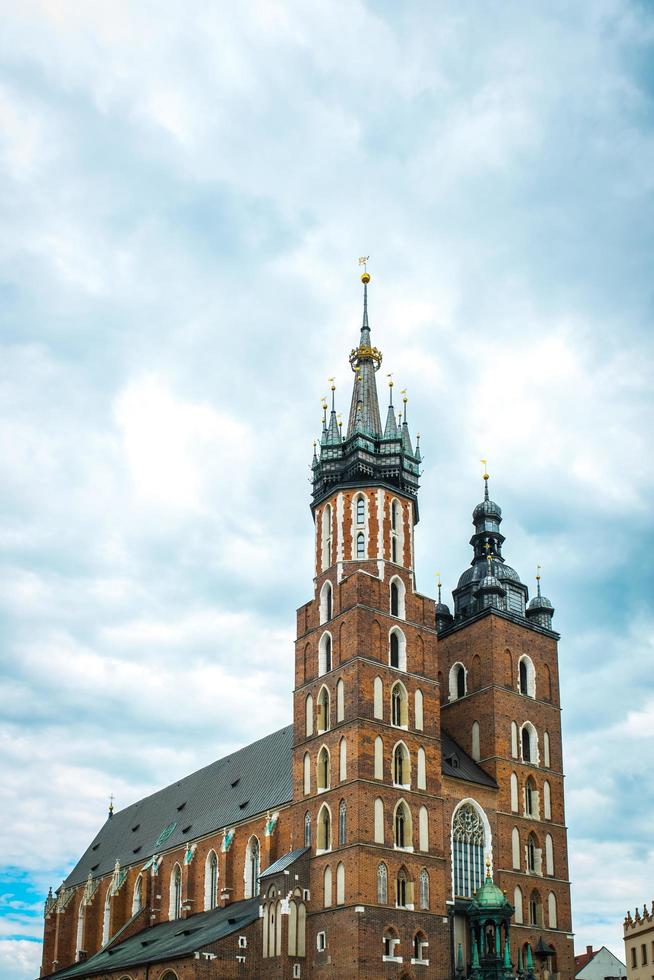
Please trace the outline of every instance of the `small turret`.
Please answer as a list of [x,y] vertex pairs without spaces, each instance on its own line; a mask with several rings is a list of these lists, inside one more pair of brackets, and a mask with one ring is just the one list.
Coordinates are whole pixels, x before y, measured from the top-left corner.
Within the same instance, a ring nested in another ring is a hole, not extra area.
[[554,612],[554,608],[550,600],[541,594],[541,585],[540,564],[537,568],[536,582],[537,580],[537,595],[530,600],[527,607],[526,615],[530,622],[548,629],[552,630],[552,620]]
[[442,586],[440,579],[440,573],[437,574],[438,601],[435,608],[435,623],[437,632],[442,631],[452,624],[453,618],[447,605],[442,602],[441,594]]

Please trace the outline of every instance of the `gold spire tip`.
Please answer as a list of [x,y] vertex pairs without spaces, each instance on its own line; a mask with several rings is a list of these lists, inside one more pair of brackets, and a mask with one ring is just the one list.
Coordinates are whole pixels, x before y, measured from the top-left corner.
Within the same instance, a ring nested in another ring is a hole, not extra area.
[[367,271],[367,261],[369,260],[369,256],[361,256],[358,261],[360,266],[364,266],[364,271],[361,276],[361,281],[366,285],[369,283],[371,278],[369,273]]

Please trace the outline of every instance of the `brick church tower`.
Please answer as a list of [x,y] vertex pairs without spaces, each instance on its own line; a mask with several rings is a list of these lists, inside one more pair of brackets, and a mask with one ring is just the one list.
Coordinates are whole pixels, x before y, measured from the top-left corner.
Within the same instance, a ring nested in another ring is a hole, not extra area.
[[511,944],[496,939],[524,975],[573,976],[573,962],[558,694],[557,636],[551,629],[553,607],[540,593],[527,605],[528,591],[502,557],[501,510],[489,497],[486,473],[484,501],[474,510],[473,560],[454,593],[454,612],[416,591],[414,553],[420,450],[413,448],[405,412],[398,421],[392,399],[382,428],[376,381],[382,353],[372,345],[367,306],[368,274],[364,272],[364,311],[359,344],[350,354],[354,382],[346,436],[341,433],[333,397],[329,417],[325,408],[319,454],[314,451],[312,509],[315,527],[315,597],[298,611],[294,705],[294,799],[300,810],[297,834],[311,850],[310,892],[321,911],[309,915],[308,946],[317,950],[313,977],[431,976],[467,975],[476,956],[484,977],[484,935],[470,928],[470,903],[490,870],[514,911]]

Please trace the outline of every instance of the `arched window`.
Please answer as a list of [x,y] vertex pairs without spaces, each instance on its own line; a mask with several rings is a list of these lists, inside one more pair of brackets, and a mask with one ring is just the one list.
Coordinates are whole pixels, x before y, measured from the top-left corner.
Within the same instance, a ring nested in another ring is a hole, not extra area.
[[308,810],[305,814],[304,827],[304,847],[311,847],[311,840],[312,836],[311,831],[311,816]]
[[329,730],[331,726],[330,696],[327,687],[323,686],[320,690],[317,703],[317,729],[319,734]]
[[473,759],[478,762],[481,756],[480,747],[480,727],[478,721],[474,721],[472,725],[471,738],[471,755]]
[[356,523],[359,525],[363,525],[365,522],[365,500],[363,496],[358,496],[356,503]]
[[332,639],[330,633],[326,632],[320,637],[319,648],[319,675],[324,675],[332,670]]
[[449,677],[449,687],[450,701],[456,700],[465,696],[467,692],[466,689],[466,674],[465,667],[460,663],[456,663],[451,667]]
[[289,956],[297,956],[297,937],[298,915],[298,909],[295,900],[290,900],[288,908],[288,931],[287,950]]
[[365,536],[363,532],[358,532],[356,539],[356,546],[357,558],[361,559],[365,558]]
[[328,806],[324,803],[318,814],[317,829],[317,851],[322,852],[331,850],[332,845],[331,840],[331,814]]
[[520,847],[520,839],[518,827],[514,827],[512,831],[512,866],[514,870],[520,870],[521,866]]
[[215,851],[211,849],[208,854],[205,863],[204,909],[207,911],[217,907],[218,903],[218,860]]
[[515,910],[515,924],[522,924],[524,920],[523,900],[522,889],[517,885],[514,890],[513,902]]
[[394,748],[393,753],[393,781],[394,785],[404,787],[409,787],[411,781],[409,752],[406,746],[403,742],[399,742]]
[[306,906],[301,902],[298,907],[297,945],[297,955],[303,958],[306,954]]
[[424,868],[420,871],[419,884],[419,899],[420,909],[427,910],[429,909],[429,894],[430,890],[429,885],[429,875],[426,869]]
[[384,931],[383,936],[383,955],[382,959],[391,959],[395,958],[396,947],[399,945],[400,940],[395,929],[391,927],[387,927]]
[[374,779],[383,779],[383,742],[380,736],[375,737],[374,756]]
[[140,872],[135,881],[133,893],[132,908],[132,916],[138,913],[143,907],[143,876]]
[[426,754],[424,748],[420,746],[417,752],[417,775],[416,780],[418,789],[426,790]]
[[384,806],[381,798],[376,798],[374,805],[374,842],[384,844]]
[[408,698],[406,689],[402,683],[398,681],[393,686],[391,690],[391,724],[397,727],[408,728]]
[[544,732],[543,739],[544,766],[549,769],[551,764],[550,759],[550,737],[548,732]]
[[523,695],[535,698],[535,670],[533,662],[527,655],[523,655],[520,659],[519,664],[519,692]]
[[169,919],[174,920],[180,918],[181,914],[182,880],[182,874],[179,864],[175,864],[171,874],[169,890]]
[[345,708],[345,699],[344,682],[342,678],[340,678],[337,683],[336,690],[336,718],[338,724],[344,720]]
[[306,699],[305,704],[305,733],[307,737],[311,736],[313,733],[313,698],[311,694],[309,694]]
[[533,874],[540,873],[540,852],[537,840],[534,834],[530,832],[527,842],[527,868],[528,872]]
[[517,725],[515,721],[511,722],[511,753],[513,758],[518,758],[518,729]]
[[339,781],[345,781],[347,778],[347,741],[345,737],[342,737],[339,742]]
[[339,846],[343,846],[346,844],[347,836],[347,828],[346,824],[347,818],[347,809],[345,801],[341,799],[339,806]]
[[551,791],[549,782],[546,780],[543,785],[543,801],[544,817],[547,821],[552,819],[551,802]]
[[419,850],[425,853],[429,851],[429,836],[428,813],[426,806],[421,806],[419,810]]
[[550,891],[548,898],[548,911],[549,929],[557,929],[557,907],[555,894]]
[[333,596],[331,583],[329,581],[325,581],[321,589],[320,598],[320,623],[323,624],[332,619],[332,600]]
[[336,905],[342,905],[345,903],[345,870],[344,865],[341,861],[337,866],[336,873]]
[[374,682],[374,697],[373,714],[376,719],[383,719],[383,683],[381,677],[375,677]]
[[396,880],[396,906],[399,908],[405,908],[410,904],[409,891],[409,885],[407,873],[405,867],[400,867]]
[[416,963],[422,964],[428,962],[427,958],[428,944],[427,939],[424,933],[419,931],[414,935],[413,946],[413,958]]
[[388,873],[386,864],[382,863],[378,866],[377,873],[377,900],[378,904],[387,904],[388,900]]
[[399,576],[395,576],[391,579],[390,586],[390,614],[401,619],[406,619],[406,589],[403,581]]
[[552,701],[552,681],[551,672],[549,666],[545,664],[545,699],[550,702]]
[[323,899],[324,907],[327,908],[331,907],[332,903],[332,876],[331,867],[327,866],[324,871],[323,882]]
[[106,894],[103,915],[102,938],[101,945],[104,946],[108,941],[110,937],[111,900],[111,887],[109,887]]
[[245,881],[245,898],[250,898],[258,894],[258,882],[260,871],[260,845],[257,837],[253,835],[249,840],[246,848],[245,869],[245,873],[244,877]]
[[389,666],[406,671],[406,641],[403,633],[399,628],[395,627],[390,631],[389,640]]
[[537,736],[535,728],[531,722],[525,722],[521,731],[521,740],[522,758],[523,762],[530,763],[537,765],[538,761]]
[[412,823],[410,811],[406,803],[402,800],[396,805],[394,817],[394,843],[395,847],[404,849],[412,847]]
[[310,777],[311,766],[309,753],[305,753],[303,760],[303,771],[304,794],[307,795],[311,792],[311,775]]
[[554,876],[554,859],[553,840],[551,835],[547,833],[545,840],[545,854],[546,874],[550,876]]
[[455,897],[471,897],[483,884],[485,871],[484,866],[485,847],[487,846],[485,825],[480,812],[471,802],[465,801],[458,806],[453,818],[452,836],[454,891]]
[[424,725],[423,695],[420,689],[416,689],[415,694],[415,729],[422,732]]
[[519,802],[518,781],[516,773],[511,773],[510,782],[511,804],[511,812],[519,812]]
[[322,746],[318,754],[317,761],[317,786],[318,792],[325,791],[330,788],[330,759],[329,752],[326,746]]
[[391,540],[391,561],[396,564],[398,560],[398,550],[397,535],[392,533]]
[[534,890],[531,894],[529,902],[529,925],[536,926],[543,926],[542,915],[542,903],[538,891]]
[[330,566],[332,562],[332,510],[330,504],[326,504],[323,510],[322,517],[322,566],[323,570]]

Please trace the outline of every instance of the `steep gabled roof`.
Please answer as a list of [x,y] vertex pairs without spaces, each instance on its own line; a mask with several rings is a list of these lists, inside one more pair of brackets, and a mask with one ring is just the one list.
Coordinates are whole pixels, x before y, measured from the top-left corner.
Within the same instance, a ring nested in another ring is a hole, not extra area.
[[171,785],[115,813],[105,824],[64,883],[65,888],[85,882],[90,872],[94,878],[112,872],[117,859],[123,867],[148,860],[152,855],[203,836],[289,802],[292,798],[292,776],[291,753],[293,726],[288,726],[207,766]]
[[256,897],[182,919],[174,920],[144,929],[121,942],[102,950],[87,960],[53,974],[58,980],[96,975],[116,970],[188,956],[238,930],[242,930],[259,918],[259,898]]

